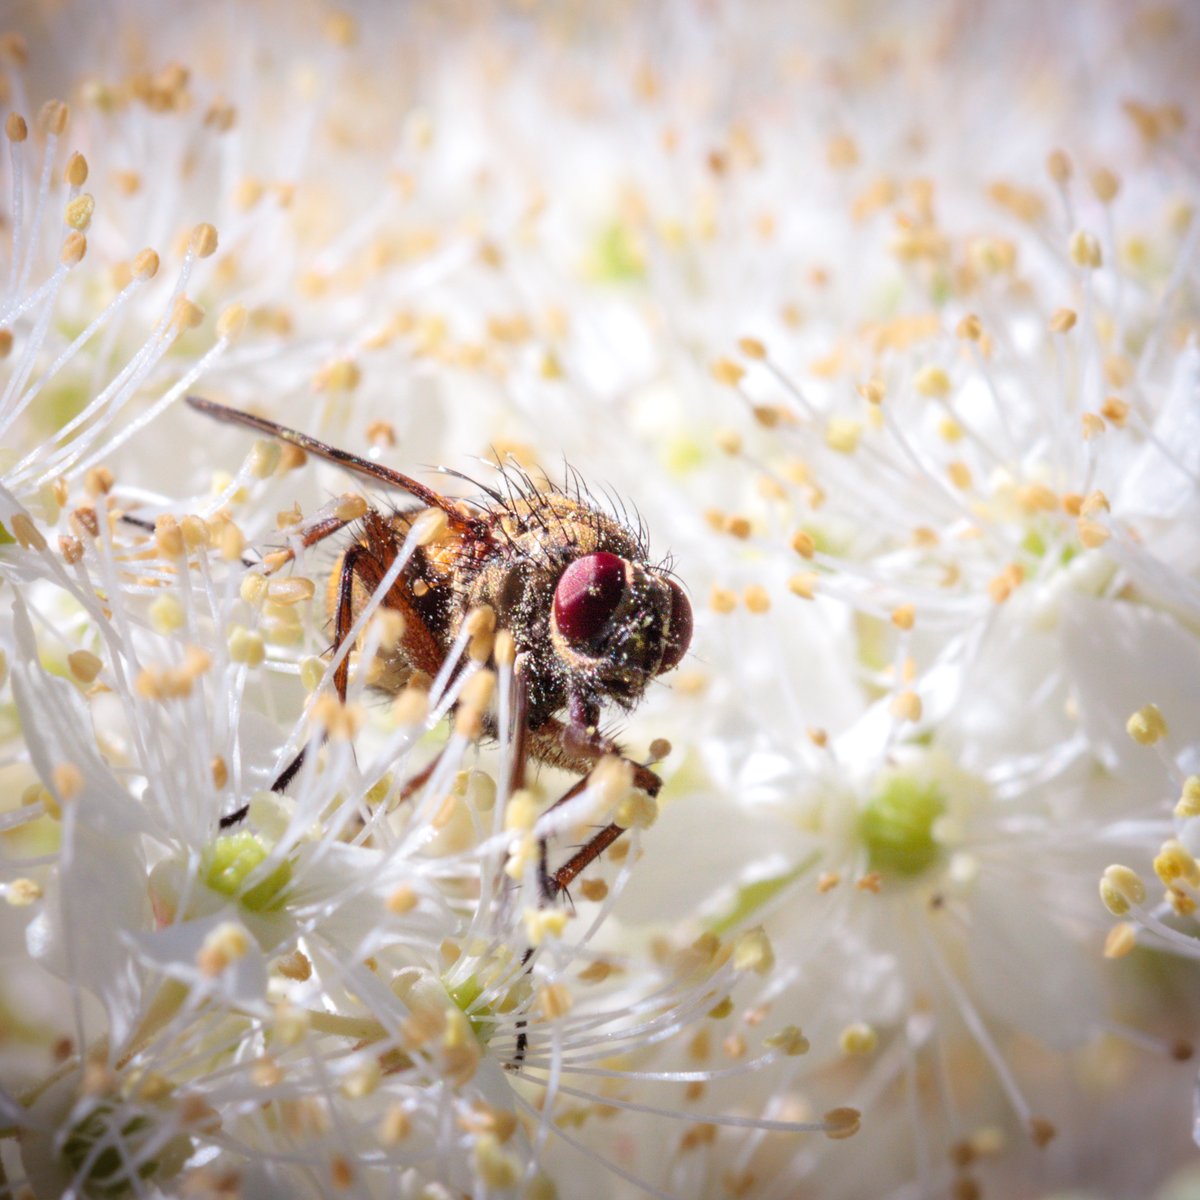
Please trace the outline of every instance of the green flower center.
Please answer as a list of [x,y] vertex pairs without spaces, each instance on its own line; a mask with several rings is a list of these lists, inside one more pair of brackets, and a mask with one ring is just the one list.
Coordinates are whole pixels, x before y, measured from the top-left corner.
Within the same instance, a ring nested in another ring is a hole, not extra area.
[[285,890],[292,877],[291,864],[284,859],[268,874],[246,889],[246,879],[268,858],[269,850],[259,837],[245,830],[234,834],[219,837],[204,850],[201,862],[201,879],[210,889],[226,896],[237,897],[245,908],[253,912],[271,911],[282,906]]
[[870,870],[911,878],[925,872],[939,857],[940,847],[933,834],[934,823],[945,812],[945,799],[935,784],[898,773],[887,778],[868,801],[859,818],[859,834],[868,849]]
[[495,1029],[493,1009],[488,1005],[473,1007],[484,989],[477,976],[471,975],[460,983],[447,987],[447,991],[453,1002],[466,1017],[475,1036],[481,1045],[487,1045]]
[[62,1161],[71,1171],[86,1194],[92,1196],[121,1197],[145,1191],[135,1181],[149,1181],[165,1168],[170,1173],[177,1171],[190,1148],[180,1157],[181,1148],[170,1143],[164,1147],[165,1156],[142,1159],[137,1142],[152,1131],[151,1121],[144,1116],[132,1116],[117,1130],[112,1127],[113,1111],[111,1105],[101,1105],[72,1127],[63,1143],[61,1153]]

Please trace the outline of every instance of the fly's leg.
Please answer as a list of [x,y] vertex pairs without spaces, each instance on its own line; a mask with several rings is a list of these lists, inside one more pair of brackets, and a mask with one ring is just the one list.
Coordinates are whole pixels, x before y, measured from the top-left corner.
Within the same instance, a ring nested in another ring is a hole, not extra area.
[[[586,725],[572,712],[570,722],[565,725],[553,717],[529,735],[531,754],[540,761],[575,771],[583,776],[546,811],[551,812],[582,793],[588,785],[588,776],[594,766],[607,755],[619,758],[631,768],[633,785],[655,798],[663,786],[661,778],[647,767],[628,758],[614,741],[600,734],[589,714],[584,714]],[[569,887],[577,877],[625,832],[625,827],[613,822],[601,829],[556,870],[548,869],[546,842],[540,844],[541,861],[540,882],[544,900],[552,900]]]
[[[395,557],[395,545],[376,542],[376,547],[391,555],[384,563],[363,543],[353,544],[342,557],[339,574],[333,651],[336,655],[343,647],[356,616],[354,601],[356,583],[369,594],[377,590]],[[404,618],[404,630],[401,636],[401,651],[408,660],[422,670],[437,669],[439,655],[432,634],[418,616],[402,589],[402,582],[398,579],[382,602],[383,606],[398,611]],[[284,792],[303,765],[309,747],[305,745],[271,785],[271,791]],[[335,669],[333,683],[339,701],[345,704],[349,677],[349,655],[345,654]],[[220,828],[227,828],[243,820],[248,810],[247,805],[219,819]],[[342,527],[343,523],[335,528],[328,528],[322,536],[328,536]],[[306,538],[306,545],[314,544]]]

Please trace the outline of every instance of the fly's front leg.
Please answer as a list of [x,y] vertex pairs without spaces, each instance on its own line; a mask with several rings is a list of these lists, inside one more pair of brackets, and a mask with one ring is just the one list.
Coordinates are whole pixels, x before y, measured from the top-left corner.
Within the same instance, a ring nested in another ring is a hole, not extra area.
[[[582,793],[588,785],[590,771],[604,756],[618,757],[632,769],[632,784],[653,797],[661,791],[662,780],[653,770],[628,758],[614,741],[598,732],[595,722],[597,716],[581,705],[572,705],[567,725],[552,718],[530,733],[530,752],[540,761],[574,771],[583,776],[546,811],[552,811]],[[625,826],[612,822],[594,835],[565,863],[552,872],[548,869],[546,842],[541,842],[541,886],[544,899],[551,900],[563,891],[593,862],[625,832]]]
[[[356,576],[363,586],[370,588],[377,586],[383,574],[379,564],[364,545],[356,543],[347,550],[342,559],[338,587],[338,597],[335,618],[335,636],[333,652],[336,656],[342,649],[354,619],[353,601]],[[302,766],[308,749],[305,745],[272,785],[271,791],[283,792]],[[333,682],[339,700],[343,705],[346,700],[349,670],[349,656],[348,651],[342,658],[334,672]]]
[[[343,647],[356,617],[355,585],[370,595],[379,587],[391,563],[380,561],[368,546],[356,543],[347,549],[341,560],[338,579],[333,654],[337,654]],[[399,651],[407,661],[420,670],[437,670],[439,654],[431,633],[416,613],[398,579],[381,603],[385,607],[399,612],[405,621]],[[306,745],[271,785],[271,791],[284,792],[303,765],[308,749]],[[345,703],[349,676],[349,653],[342,657],[334,673],[334,687],[340,702]],[[227,828],[243,820],[248,810],[247,805],[219,819],[220,828]],[[337,530],[330,527],[324,536]]]

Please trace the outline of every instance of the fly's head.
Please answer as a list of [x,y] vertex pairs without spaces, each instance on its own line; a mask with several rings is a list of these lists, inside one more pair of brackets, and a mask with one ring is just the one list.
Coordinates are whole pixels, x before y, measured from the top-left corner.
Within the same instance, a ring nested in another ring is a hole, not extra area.
[[676,667],[689,647],[693,623],[690,603],[681,586],[671,577],[635,560],[605,550],[577,557],[567,565],[554,586],[549,631],[553,652],[572,676],[587,681],[599,698],[609,698],[628,708],[642,695],[651,679]]

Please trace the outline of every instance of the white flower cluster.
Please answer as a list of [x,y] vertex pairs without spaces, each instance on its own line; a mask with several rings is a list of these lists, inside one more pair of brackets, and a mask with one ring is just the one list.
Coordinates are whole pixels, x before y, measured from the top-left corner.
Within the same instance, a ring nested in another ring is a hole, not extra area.
[[[430,6],[342,11],[267,1],[243,8],[29,8],[0,39],[5,124],[0,276],[0,773],[0,1196],[758,1197],[1148,1195],[1187,1183],[1200,930],[1200,162],[1188,100],[1200,29],[1190,8],[996,6],[969,13],[952,3]],[[438,671],[388,684],[406,632],[387,596],[415,552],[439,539],[438,513],[398,525],[393,567],[373,593],[356,588],[350,636],[330,642],[345,524],[405,502],[363,477],[195,411],[195,392],[425,479],[436,462],[456,497],[520,471],[527,487],[586,480],[616,517],[645,527],[693,598],[692,652],[632,712],[618,740],[666,780],[654,802],[609,758],[558,808],[574,778],[527,761],[518,651],[490,610],[446,610],[458,633]],[[626,831],[561,897],[546,899],[543,871],[612,820]]]

